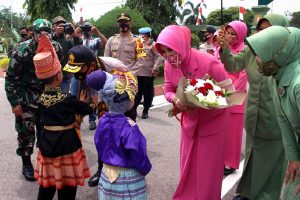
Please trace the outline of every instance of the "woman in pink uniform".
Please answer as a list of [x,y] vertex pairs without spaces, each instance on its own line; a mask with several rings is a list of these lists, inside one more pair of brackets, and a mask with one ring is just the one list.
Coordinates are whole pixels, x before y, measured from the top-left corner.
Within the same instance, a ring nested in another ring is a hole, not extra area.
[[188,109],[176,96],[176,89],[181,77],[192,78],[201,78],[206,74],[208,74],[217,81],[222,81],[228,78],[227,72],[224,69],[223,65],[213,56],[209,54],[200,52],[195,49],[191,48],[191,34],[189,29],[184,26],[170,25],[162,30],[157,39],[156,48],[166,60],[164,70],[165,84],[164,89],[166,99],[174,104],[179,109],[183,110],[181,117],[181,133],[180,156],[180,180],[173,198],[175,200],[220,200],[224,162],[224,148],[225,136],[228,122],[229,112],[225,109],[210,109],[208,110],[199,108],[195,109]]
[[[224,169],[224,175],[228,175],[234,172],[234,170],[239,168],[241,150],[243,129],[244,125],[244,114],[245,100],[242,105],[236,106],[229,108],[230,112],[230,120],[228,126],[228,131],[225,142],[225,147],[224,154],[225,152]],[[240,21],[232,21],[225,27],[226,33],[229,38],[229,46],[233,54],[236,54],[243,50],[244,50],[244,41],[247,35],[247,27],[245,23]],[[245,91],[247,86],[247,76],[245,70],[235,73],[228,73],[229,77],[232,79],[234,86],[236,90],[241,90]]]

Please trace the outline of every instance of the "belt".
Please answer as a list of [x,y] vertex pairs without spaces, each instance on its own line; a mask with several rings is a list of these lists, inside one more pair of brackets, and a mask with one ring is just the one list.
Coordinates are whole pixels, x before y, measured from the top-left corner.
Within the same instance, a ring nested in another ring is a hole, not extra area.
[[64,126],[44,126],[44,129],[51,131],[61,131],[70,129],[74,128],[74,123],[72,123],[72,124]]

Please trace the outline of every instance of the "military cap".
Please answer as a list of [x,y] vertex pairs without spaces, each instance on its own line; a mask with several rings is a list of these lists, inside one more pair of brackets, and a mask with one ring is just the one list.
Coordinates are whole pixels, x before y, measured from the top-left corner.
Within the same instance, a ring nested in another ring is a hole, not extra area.
[[65,71],[72,73],[76,73],[80,71],[81,67],[85,65],[94,61],[96,61],[96,57],[94,53],[89,47],[81,45],[76,45],[69,50],[68,55],[68,62],[63,69]]
[[140,34],[146,34],[151,33],[152,29],[149,27],[145,27],[141,28],[138,30]]
[[52,25],[58,22],[67,23],[67,22],[62,16],[59,16],[55,17],[52,21]]
[[117,21],[118,22],[121,20],[131,21],[131,16],[130,18],[129,14],[125,13],[121,13],[119,16],[118,14]]

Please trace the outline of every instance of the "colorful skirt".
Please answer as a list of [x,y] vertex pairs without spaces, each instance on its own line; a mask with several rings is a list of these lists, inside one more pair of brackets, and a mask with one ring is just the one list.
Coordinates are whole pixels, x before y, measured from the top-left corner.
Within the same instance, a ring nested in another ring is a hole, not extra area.
[[110,183],[109,179],[106,175],[102,169],[102,171],[98,187],[98,192],[99,200],[146,200],[147,198],[146,187],[145,177],[139,173],[139,172],[134,169],[120,169],[120,173],[117,179],[112,183]]
[[73,153],[57,157],[52,158],[48,157],[44,157],[38,149],[37,154],[37,158],[34,175],[35,179],[37,179],[39,185],[46,188],[49,187],[54,186],[58,189],[60,189],[64,186],[69,186],[74,187],[78,185],[83,186],[86,178],[90,177],[89,167],[88,166],[84,150],[81,148]]

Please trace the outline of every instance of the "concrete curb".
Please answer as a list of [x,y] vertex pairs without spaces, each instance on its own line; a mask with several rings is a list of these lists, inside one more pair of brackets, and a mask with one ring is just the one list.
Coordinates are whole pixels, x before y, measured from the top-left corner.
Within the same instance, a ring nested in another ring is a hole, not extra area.
[[6,73],[6,69],[0,69],[0,77],[3,77],[4,78]]
[[164,89],[163,85],[155,85],[154,88],[154,96],[157,96],[165,94],[164,93]]

